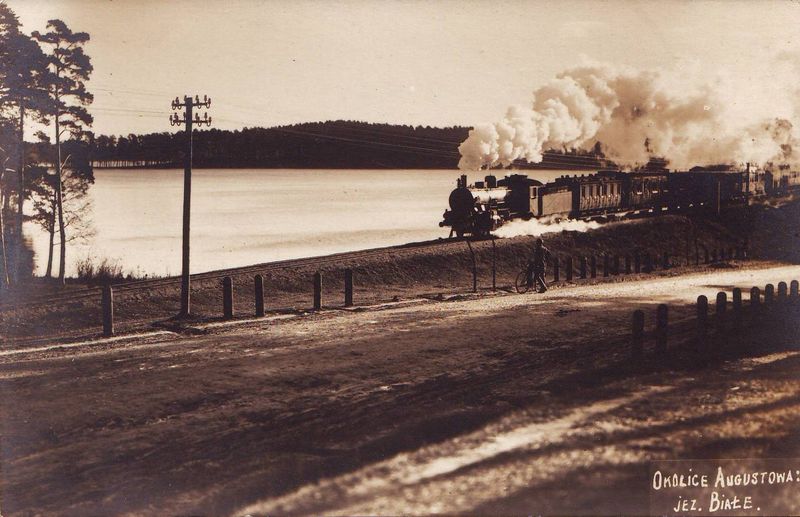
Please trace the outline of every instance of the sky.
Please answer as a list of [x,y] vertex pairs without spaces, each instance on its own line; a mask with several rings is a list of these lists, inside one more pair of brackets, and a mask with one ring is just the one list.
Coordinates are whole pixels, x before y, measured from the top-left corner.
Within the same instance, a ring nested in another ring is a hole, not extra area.
[[176,131],[168,123],[171,99],[186,94],[210,95],[213,127],[225,129],[339,119],[437,126],[477,124],[497,120],[511,104],[530,102],[531,92],[568,67],[590,60],[640,68],[708,70],[710,76],[721,71],[744,83],[755,74],[770,74],[765,64],[778,55],[800,53],[800,2],[763,0],[715,2],[611,0],[573,1],[414,1],[350,0],[5,0],[19,16],[25,31],[44,31],[47,19],[60,18],[73,30],[89,32],[92,40],[85,46],[95,68],[87,87],[96,97],[91,110],[97,135]]

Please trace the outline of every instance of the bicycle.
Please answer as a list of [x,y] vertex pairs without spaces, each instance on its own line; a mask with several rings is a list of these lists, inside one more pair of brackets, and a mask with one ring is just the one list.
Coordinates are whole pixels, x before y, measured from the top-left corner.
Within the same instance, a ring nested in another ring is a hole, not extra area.
[[533,287],[533,282],[528,280],[527,267],[518,274],[515,280],[515,289],[517,293],[521,294],[525,293]]

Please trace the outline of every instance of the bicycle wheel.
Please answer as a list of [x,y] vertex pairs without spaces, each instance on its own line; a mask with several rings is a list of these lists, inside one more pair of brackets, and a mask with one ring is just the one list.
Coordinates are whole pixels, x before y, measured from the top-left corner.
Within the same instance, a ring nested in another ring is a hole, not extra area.
[[528,284],[527,277],[527,270],[522,270],[517,276],[515,282],[515,286],[516,292],[521,294],[526,293],[530,289],[530,285]]

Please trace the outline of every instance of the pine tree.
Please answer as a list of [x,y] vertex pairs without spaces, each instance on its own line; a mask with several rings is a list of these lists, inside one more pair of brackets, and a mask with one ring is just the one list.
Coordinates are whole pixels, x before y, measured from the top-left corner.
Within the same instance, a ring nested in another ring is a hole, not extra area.
[[[88,55],[84,53],[83,46],[90,38],[87,32],[73,32],[63,21],[55,19],[47,22],[48,33],[33,32],[33,38],[50,47],[51,52],[48,56],[50,74],[46,77],[51,106],[50,114],[55,124],[55,136],[56,156],[54,160],[56,172],[55,190],[59,236],[60,256],[58,280],[63,284],[65,280],[66,245],[67,241],[63,197],[64,192],[62,169],[67,158],[62,158],[62,134],[68,131],[76,141],[84,138],[93,121],[85,106],[92,102],[94,96],[86,90],[84,82],[88,79],[93,69]],[[87,180],[91,182],[91,168],[89,168]]]
[[[25,161],[26,153],[24,138],[24,129],[27,116],[32,116],[38,122],[45,123],[44,111],[47,99],[47,95],[42,82],[47,71],[47,61],[38,44],[30,37],[21,32],[17,17],[5,3],[0,3],[0,115],[6,122],[13,118],[16,122],[17,132],[13,143],[6,141],[6,147],[16,151],[16,159],[12,162],[17,168],[16,197],[16,221],[14,235],[14,280],[19,281],[22,275],[21,268],[22,230],[24,202],[28,193],[26,189],[25,177],[26,165]],[[6,197],[4,205],[9,201],[10,197]],[[12,159],[10,153],[6,159]]]

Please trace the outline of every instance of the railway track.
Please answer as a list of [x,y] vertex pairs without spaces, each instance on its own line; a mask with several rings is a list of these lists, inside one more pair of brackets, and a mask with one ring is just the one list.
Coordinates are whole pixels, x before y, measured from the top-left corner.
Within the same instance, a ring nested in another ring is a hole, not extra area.
[[[282,260],[251,265],[217,270],[194,274],[190,277],[193,282],[200,282],[223,278],[227,276],[239,276],[299,267],[314,266],[320,267],[339,263],[343,261],[354,261],[378,256],[390,251],[400,252],[440,246],[444,244],[457,242],[463,239],[438,239],[364,250],[344,252],[321,256]],[[50,295],[39,296],[20,302],[0,301],[0,312],[4,312],[50,304],[71,302],[94,297],[99,297],[103,288],[98,286],[72,290],[68,292]],[[150,279],[118,283],[113,284],[115,293],[121,294],[144,289],[150,289],[176,285],[180,285],[181,279],[180,275],[171,277]]]

